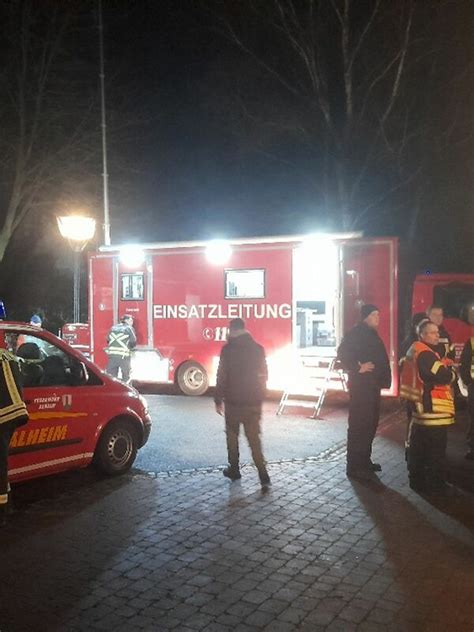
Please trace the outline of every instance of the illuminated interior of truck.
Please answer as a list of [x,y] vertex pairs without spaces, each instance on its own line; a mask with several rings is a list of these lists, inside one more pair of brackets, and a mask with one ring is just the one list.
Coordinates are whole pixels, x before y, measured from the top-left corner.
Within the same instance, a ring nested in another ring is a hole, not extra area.
[[338,286],[338,250],[333,240],[322,237],[318,237],[307,241],[294,251],[293,270],[294,303],[295,307],[294,336],[295,345],[301,355],[334,355],[336,346],[336,327],[337,317],[336,310]]

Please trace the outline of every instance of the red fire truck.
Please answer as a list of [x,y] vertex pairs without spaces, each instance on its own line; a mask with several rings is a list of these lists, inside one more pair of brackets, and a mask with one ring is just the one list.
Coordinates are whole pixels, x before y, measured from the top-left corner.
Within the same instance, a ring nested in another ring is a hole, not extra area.
[[[90,352],[92,359],[103,368],[108,360],[104,350],[108,330],[124,313],[134,316],[138,344],[132,360],[133,379],[138,382],[176,383],[185,394],[200,395],[214,382],[220,350],[226,338],[229,318],[243,317],[251,334],[266,348],[269,370],[269,388],[285,389],[296,362],[312,356],[333,357],[344,332],[357,322],[360,305],[367,301],[381,308],[380,333],[388,351],[394,377],[397,364],[397,238],[364,238],[359,234],[320,235],[260,238],[205,242],[159,243],[136,246],[104,246],[89,256],[89,302]],[[83,330],[74,325],[65,326],[63,336],[72,344],[87,345]],[[391,394],[395,394],[397,382],[394,378]]]
[[416,277],[414,282],[412,306],[412,313],[423,312],[431,305],[436,305],[443,308],[444,316],[444,324],[451,337],[456,348],[456,354],[458,359],[466,341],[474,335],[474,274],[436,274],[426,273]]

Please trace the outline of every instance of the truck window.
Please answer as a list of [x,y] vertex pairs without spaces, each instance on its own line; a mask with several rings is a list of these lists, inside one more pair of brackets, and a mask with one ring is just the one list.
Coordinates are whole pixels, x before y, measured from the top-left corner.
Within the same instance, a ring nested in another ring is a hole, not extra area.
[[239,270],[225,270],[225,299],[256,299],[265,298],[265,269],[241,269]]
[[445,318],[453,318],[461,320],[467,323],[469,322],[469,312],[474,302],[474,284],[446,284],[433,287],[433,303],[443,308]]
[[121,300],[144,300],[144,272],[139,272],[137,273],[127,273],[121,274]]

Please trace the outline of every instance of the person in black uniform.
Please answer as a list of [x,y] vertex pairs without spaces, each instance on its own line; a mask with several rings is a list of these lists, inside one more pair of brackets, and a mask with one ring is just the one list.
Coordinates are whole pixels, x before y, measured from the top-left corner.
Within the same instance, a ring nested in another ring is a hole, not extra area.
[[437,346],[436,351],[441,358],[447,358],[453,361],[455,360],[456,352],[449,333],[443,325],[444,315],[443,308],[436,305],[431,305],[427,310],[427,315],[430,321],[436,325],[437,325],[439,333],[439,342]]
[[217,414],[225,415],[227,447],[229,466],[222,473],[233,481],[241,478],[239,459],[238,435],[242,423],[259,476],[262,487],[269,486],[270,480],[262,451],[260,436],[260,421],[268,374],[264,348],[256,342],[245,328],[245,322],[238,317],[230,321],[228,342],[222,349],[218,369],[214,401]]
[[5,525],[10,493],[10,488],[8,480],[8,455],[11,438],[17,427],[27,423],[28,419],[27,409],[22,397],[21,380],[17,360],[13,354],[5,349],[0,349],[0,526]]
[[109,357],[106,372],[114,377],[118,377],[120,369],[122,382],[128,383],[130,379],[131,363],[131,357],[132,351],[135,347],[137,342],[135,331],[133,327],[133,317],[129,315],[124,315],[121,319],[119,323],[111,328],[107,337],[107,348],[105,350]]
[[371,462],[372,443],[376,432],[380,414],[380,392],[382,388],[389,388],[391,384],[391,370],[386,350],[377,330],[379,323],[379,309],[375,305],[367,304],[361,307],[361,322],[345,335],[338,350],[338,358],[349,377],[349,392],[350,396],[349,407],[347,449],[347,476],[357,478],[370,479],[375,471],[381,471],[380,464]]
[[474,337],[471,337],[465,344],[462,351],[460,359],[460,372],[461,378],[468,390],[468,411],[470,422],[468,434],[468,451],[465,458],[469,460],[474,460]]

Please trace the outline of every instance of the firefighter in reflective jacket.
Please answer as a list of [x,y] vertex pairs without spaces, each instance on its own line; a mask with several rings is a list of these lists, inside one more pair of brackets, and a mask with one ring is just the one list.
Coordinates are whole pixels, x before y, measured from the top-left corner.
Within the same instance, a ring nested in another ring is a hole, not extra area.
[[413,415],[410,423],[407,456],[410,485],[415,490],[427,493],[441,491],[447,488],[444,476],[444,464],[447,441],[447,427],[454,423],[454,403],[452,386],[456,376],[449,359],[440,357],[436,350],[439,343],[439,330],[436,324],[428,321],[421,323],[419,330],[419,341],[415,342],[408,351],[402,368],[400,394],[403,398],[413,403]]
[[105,350],[109,357],[107,368],[107,373],[114,377],[118,377],[120,369],[122,382],[128,383],[130,379],[132,349],[136,347],[136,335],[133,326],[133,317],[129,315],[125,315],[121,319],[119,324],[113,326],[109,332],[107,339],[108,346]]
[[468,390],[468,412],[470,420],[470,427],[468,433],[468,451],[465,458],[469,460],[474,460],[474,337],[471,337],[465,344],[460,357],[460,374],[462,379]]
[[28,416],[26,406],[22,398],[22,394],[18,364],[16,357],[10,352],[5,349],[0,349],[0,526],[5,524],[10,492],[10,488],[8,480],[8,455],[10,440],[16,428],[28,422]]

